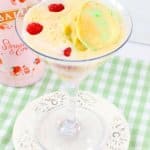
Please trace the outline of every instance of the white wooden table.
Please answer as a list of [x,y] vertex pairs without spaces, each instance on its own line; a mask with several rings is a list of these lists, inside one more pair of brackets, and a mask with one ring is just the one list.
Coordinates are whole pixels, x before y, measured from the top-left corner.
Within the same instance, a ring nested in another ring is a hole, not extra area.
[[143,60],[147,62],[150,62],[150,0],[120,0],[128,9],[130,13],[133,20],[133,32],[131,37],[129,41],[122,49],[119,53],[119,55],[127,57],[130,57],[134,59],[138,59]]

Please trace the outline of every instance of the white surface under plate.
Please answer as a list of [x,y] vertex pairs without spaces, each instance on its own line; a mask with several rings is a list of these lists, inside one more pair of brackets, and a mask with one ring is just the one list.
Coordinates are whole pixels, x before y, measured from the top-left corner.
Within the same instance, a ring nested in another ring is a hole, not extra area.
[[148,0],[120,0],[124,6],[125,4],[130,13],[133,21],[133,33],[131,39],[132,41],[136,41],[136,42],[148,44],[150,45],[150,27],[149,29],[150,23],[150,11],[149,7],[150,5],[150,1]]
[[150,63],[150,46],[145,44],[135,42],[129,41],[125,46],[118,51],[117,55],[121,57],[122,58],[129,58],[133,61],[142,61],[146,63]]

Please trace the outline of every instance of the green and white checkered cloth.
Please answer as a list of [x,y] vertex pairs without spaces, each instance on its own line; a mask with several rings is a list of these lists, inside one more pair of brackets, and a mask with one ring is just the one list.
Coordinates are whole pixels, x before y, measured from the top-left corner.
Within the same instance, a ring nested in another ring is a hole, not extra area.
[[[82,82],[80,88],[83,90],[93,91],[92,92],[100,94],[105,98],[116,105],[116,106],[122,110],[128,120],[131,131],[131,140],[129,150],[150,150],[150,64],[145,63],[141,61],[134,61],[130,59],[123,59],[118,57],[114,57],[114,58],[102,66],[98,68],[96,72],[91,73],[89,77]],[[40,96],[53,90],[57,90],[61,86],[61,82],[54,73],[52,73],[50,69],[47,69],[45,76],[41,81],[34,85],[26,88],[21,88],[19,89],[7,87],[0,85],[0,150],[12,150],[13,148],[11,137],[14,123],[17,116],[27,103]]]

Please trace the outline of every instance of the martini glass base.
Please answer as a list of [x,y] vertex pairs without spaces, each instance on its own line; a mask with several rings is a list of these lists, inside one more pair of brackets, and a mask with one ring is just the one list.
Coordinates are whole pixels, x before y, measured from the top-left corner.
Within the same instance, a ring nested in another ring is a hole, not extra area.
[[61,136],[68,137],[73,137],[78,135],[76,134],[78,134],[80,130],[80,126],[79,122],[75,121],[77,120],[65,119],[67,120],[62,121],[62,124],[61,122],[58,128],[58,132],[59,131]]
[[47,115],[42,118],[40,125],[39,123],[36,131],[35,131],[37,139],[37,141],[41,147],[45,150],[52,150],[50,149],[56,150],[60,150],[58,149],[64,150],[68,150],[68,148],[72,150],[89,150],[89,148],[92,150],[96,150],[103,146],[105,142],[107,134],[107,126],[103,118],[99,115],[91,110],[87,108],[77,106],[76,110],[76,116],[75,120],[71,120],[69,119],[67,107],[61,107],[46,114]]

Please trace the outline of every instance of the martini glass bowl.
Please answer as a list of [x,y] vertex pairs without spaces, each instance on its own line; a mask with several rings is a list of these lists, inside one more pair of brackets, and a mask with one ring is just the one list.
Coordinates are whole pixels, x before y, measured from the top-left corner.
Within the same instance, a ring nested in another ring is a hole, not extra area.
[[[67,105],[56,109],[52,111],[45,115],[41,121],[41,124],[37,125],[38,130],[35,131],[35,135],[40,148],[43,150],[77,150],[75,149],[82,150],[99,150],[103,149],[104,143],[106,142],[109,130],[109,127],[105,121],[104,117],[98,115],[91,110],[84,107],[77,106],[75,96],[79,83],[93,70],[94,70],[101,64],[117,53],[121,48],[128,40],[131,34],[132,28],[132,21],[128,12],[117,0],[101,0],[101,3],[106,4],[110,8],[119,12],[123,20],[122,24],[124,28],[124,36],[118,45],[114,48],[107,52],[102,55],[94,57],[90,57],[86,59],[81,59],[79,60],[56,57],[33,48],[33,47],[24,40],[23,33],[23,25],[24,17],[28,11],[33,5],[29,5],[21,9],[18,13],[16,21],[16,29],[17,33],[20,38],[29,48],[42,57],[48,62],[51,69],[64,81],[63,90],[66,90],[69,94],[69,98],[66,98],[66,101],[69,101]],[[60,2],[57,0],[46,0],[41,2],[46,4],[50,2]]]

